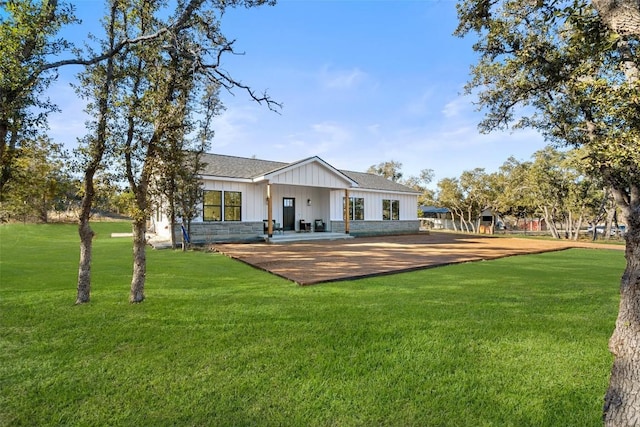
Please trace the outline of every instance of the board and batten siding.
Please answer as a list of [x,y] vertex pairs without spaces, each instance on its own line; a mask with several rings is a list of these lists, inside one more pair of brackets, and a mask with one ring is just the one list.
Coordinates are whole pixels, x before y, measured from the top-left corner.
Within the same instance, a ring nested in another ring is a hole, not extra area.
[[[297,222],[302,219],[308,222],[318,219],[323,219],[326,223],[329,218],[329,190],[321,188],[293,186],[289,185],[272,185],[271,189],[272,193],[273,207],[272,213],[275,220],[281,224],[283,216],[283,198],[291,198],[295,199],[295,218]],[[267,213],[265,204],[265,219]],[[306,204],[308,199],[311,204]],[[299,225],[296,223],[296,230]]]
[[[242,221],[262,221],[267,209],[265,200],[266,198],[266,185],[262,184],[258,185],[251,183],[237,182],[239,181],[204,180],[204,191],[210,191],[214,190],[221,191],[232,191],[241,192],[242,196]],[[202,222],[202,212],[201,215],[193,222]]]
[[[386,199],[394,200],[398,200],[400,205],[400,220],[417,220],[417,196],[414,194],[391,193],[372,190],[356,189],[349,190],[349,197],[356,198],[364,198],[364,220],[378,221],[382,219],[383,210],[382,205],[382,201]],[[343,220],[343,199],[345,195],[344,190],[335,190],[331,192],[331,221],[339,221]]]
[[[283,210],[283,198],[295,198],[296,221],[303,219],[310,221],[317,219],[322,219],[326,221],[329,219],[329,190],[321,188],[305,187],[290,185],[280,185],[272,184],[271,188],[272,196],[272,214],[276,222],[282,222]],[[267,194],[267,185],[263,183],[258,184],[233,181],[204,181],[204,191],[212,190],[223,191],[238,191],[242,193],[242,222],[262,221],[267,218],[268,212],[266,200]],[[194,221],[202,222],[202,215]],[[310,199],[310,206],[306,203]]]
[[272,184],[289,185],[295,185],[326,188],[345,188],[349,187],[347,181],[320,164],[314,162],[301,165],[279,173],[269,178]]

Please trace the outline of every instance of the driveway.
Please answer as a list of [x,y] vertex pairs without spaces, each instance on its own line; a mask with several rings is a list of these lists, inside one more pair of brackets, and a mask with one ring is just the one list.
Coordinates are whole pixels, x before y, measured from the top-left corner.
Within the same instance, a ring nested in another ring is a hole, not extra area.
[[624,245],[604,245],[563,240],[546,240],[485,236],[435,232],[412,235],[373,237],[362,237],[346,240],[303,242],[284,244],[215,244],[212,249],[230,257],[303,285],[389,274],[465,262],[494,259],[510,256],[555,251],[579,247],[593,247],[624,251]]

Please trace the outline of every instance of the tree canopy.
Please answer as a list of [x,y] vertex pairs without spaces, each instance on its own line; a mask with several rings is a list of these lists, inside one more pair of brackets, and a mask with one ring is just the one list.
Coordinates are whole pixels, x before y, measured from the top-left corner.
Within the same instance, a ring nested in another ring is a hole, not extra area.
[[541,0],[535,1],[505,0],[461,0],[458,4],[459,25],[455,34],[462,36],[472,33],[478,38],[473,48],[479,55],[466,91],[477,94],[479,105],[486,113],[479,129],[486,132],[510,126],[535,128],[556,144],[580,147],[588,166],[588,172],[599,177],[612,192],[628,227],[626,238],[627,266],[621,282],[620,312],[609,347],[615,358],[604,407],[605,423],[609,425],[631,425],[640,422],[636,410],[640,392],[640,301],[636,296],[640,291],[640,88],[640,57],[638,53],[640,38],[640,3],[633,0]]

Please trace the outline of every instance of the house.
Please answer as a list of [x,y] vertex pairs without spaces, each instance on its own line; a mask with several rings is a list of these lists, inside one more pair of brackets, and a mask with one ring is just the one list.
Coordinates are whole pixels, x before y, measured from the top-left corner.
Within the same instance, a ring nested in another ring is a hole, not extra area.
[[[374,174],[338,170],[317,156],[290,163],[212,154],[205,154],[202,160],[206,164],[201,176],[204,192],[200,216],[191,223],[191,239],[201,242],[256,239],[275,232],[274,228],[281,229],[285,233],[304,231],[342,233],[354,235],[370,235],[415,233],[419,231],[419,222],[416,211],[418,191]],[[152,220],[152,226],[158,236],[170,237],[170,226],[159,208]],[[270,223],[279,225],[274,227],[264,228]]]

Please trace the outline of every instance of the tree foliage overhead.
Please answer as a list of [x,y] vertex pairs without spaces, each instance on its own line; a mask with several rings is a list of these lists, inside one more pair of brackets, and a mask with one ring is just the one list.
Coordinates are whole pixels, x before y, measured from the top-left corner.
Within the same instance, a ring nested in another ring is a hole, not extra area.
[[587,1],[522,2],[512,0],[493,2],[469,0],[458,4],[460,20],[457,35],[463,35],[475,30],[480,37],[474,48],[482,56],[473,68],[467,92],[477,92],[480,106],[487,113],[479,128],[486,132],[511,126],[537,128],[548,139],[557,143],[583,147],[593,172],[601,174],[616,188],[620,198],[627,200],[626,212],[633,196],[635,205],[639,204],[640,162],[640,92],[638,86],[638,36],[616,33],[606,26],[598,10]]
[[70,51],[71,43],[55,36],[64,25],[76,22],[72,6],[53,1],[12,1],[0,2],[0,170],[0,194],[6,183],[10,180],[15,159],[20,153],[19,147],[27,138],[32,140],[46,128],[46,115],[55,109],[55,105],[42,95],[56,76],[54,70],[45,66],[49,57]]
[[455,34],[463,36],[473,32],[479,38],[473,48],[479,53],[478,63],[473,67],[471,80],[467,86],[467,92],[477,92],[480,107],[486,112],[485,119],[480,125],[481,130],[488,131],[512,125],[532,127],[539,130],[549,141],[581,148],[589,167],[588,172],[598,176],[612,192],[627,225],[626,248],[627,267],[621,281],[621,298],[619,315],[609,347],[615,358],[609,388],[605,397],[604,413],[606,425],[636,425],[640,423],[637,411],[640,392],[640,278],[640,58],[638,50],[640,41],[640,3],[636,0],[489,0],[461,0],[458,4],[459,26]]
[[403,174],[401,171],[402,163],[394,160],[391,160],[386,162],[382,162],[376,165],[372,165],[367,169],[367,173],[376,174],[384,177],[392,181],[397,182],[402,178]]

